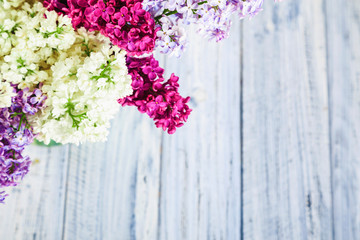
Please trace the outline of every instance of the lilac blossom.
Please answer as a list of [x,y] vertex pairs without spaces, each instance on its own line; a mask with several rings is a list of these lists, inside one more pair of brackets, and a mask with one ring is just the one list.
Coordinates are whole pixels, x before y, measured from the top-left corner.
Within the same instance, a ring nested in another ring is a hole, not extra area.
[[[180,56],[186,45],[186,38],[183,26],[195,23],[198,25],[198,32],[206,38],[210,40],[220,41],[228,37],[230,29],[231,23],[230,19],[233,14],[237,14],[241,18],[251,18],[262,10],[263,0],[209,0],[205,1],[201,0],[171,0],[167,1],[161,0],[143,0],[143,8],[150,13],[151,13],[157,24],[161,29],[157,34],[156,46],[160,48],[160,52],[167,53],[171,55]],[[174,44],[169,43],[169,37]]]
[[150,13],[145,11],[142,6],[142,0],[129,0],[125,1],[105,0],[44,0],[44,5],[49,10],[54,10],[59,13],[63,13],[70,17],[74,28],[84,27],[89,31],[98,31],[102,34],[110,39],[112,43],[127,51],[130,56],[140,56],[144,54],[148,54],[153,52],[155,45],[156,33],[159,27],[155,27],[155,22]]
[[7,108],[0,108],[0,203],[2,203],[7,195],[5,191],[1,191],[1,188],[12,186],[16,186],[23,177],[28,173],[31,162],[30,158],[27,156],[23,156],[23,152],[24,148],[33,142],[35,136],[26,118],[30,115],[34,115],[38,111],[43,108],[43,105],[45,98],[39,89],[30,92],[28,88],[19,91],[16,86],[12,86],[16,91],[17,95],[12,98],[12,105]]
[[184,98],[179,93],[178,77],[173,74],[171,76],[166,82],[163,76],[164,69],[160,67],[158,62],[152,55],[144,58],[137,58],[127,57],[127,65],[132,79],[133,95],[117,100],[123,106],[136,106],[141,113],[147,113],[149,117],[153,119],[157,127],[162,129],[170,134],[172,134],[186,122],[191,111],[187,103],[189,102],[190,98],[188,97]]

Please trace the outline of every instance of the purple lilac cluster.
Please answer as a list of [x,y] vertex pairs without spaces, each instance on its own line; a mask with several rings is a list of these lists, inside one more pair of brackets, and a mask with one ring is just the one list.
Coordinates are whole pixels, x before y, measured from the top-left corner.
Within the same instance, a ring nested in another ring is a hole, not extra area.
[[178,91],[179,86],[178,81],[178,77],[172,74],[170,78],[165,82],[163,75],[164,69],[160,67],[157,60],[156,60],[152,56],[144,58],[139,58],[127,57],[127,64],[129,72],[132,78],[132,87],[134,91],[132,95],[119,100],[118,102],[124,106],[136,106],[141,113],[146,113],[154,120],[157,127],[167,130],[169,134],[173,134],[176,130],[176,128],[181,127],[187,120],[191,110],[187,104],[190,99],[189,97],[183,98]]
[[202,35],[211,40],[212,39],[219,41],[227,37],[229,33],[231,22],[230,18],[232,14],[238,14],[240,18],[251,17],[257,14],[262,8],[263,0],[176,0],[144,0],[143,5],[145,10],[151,13],[161,30],[157,34],[157,39],[156,44],[162,53],[170,53],[171,55],[180,56],[186,45],[186,36],[183,26],[193,23],[199,24],[198,30]]
[[144,10],[142,6],[142,0],[45,0],[43,5],[50,10],[54,10],[60,13],[68,15],[72,20],[74,28],[84,27],[90,31],[98,31],[109,38],[112,42],[114,44],[127,51],[129,55],[138,56],[152,52],[155,46],[156,34],[159,29],[155,27],[155,22],[150,13]]
[[0,203],[2,203],[7,195],[1,188],[11,186],[16,186],[21,179],[28,173],[31,162],[29,156],[23,156],[23,152],[24,148],[32,143],[35,136],[28,122],[28,116],[33,115],[41,109],[43,108],[45,97],[39,89],[35,89],[33,92],[28,89],[19,90],[13,85],[17,95],[12,98],[12,103],[11,107],[0,109]]

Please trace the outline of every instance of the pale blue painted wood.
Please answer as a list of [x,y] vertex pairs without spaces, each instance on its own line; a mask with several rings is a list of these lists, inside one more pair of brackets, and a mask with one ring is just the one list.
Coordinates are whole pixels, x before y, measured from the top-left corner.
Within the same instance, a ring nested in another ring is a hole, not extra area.
[[190,102],[194,109],[188,123],[173,136],[163,135],[163,152],[161,162],[161,170],[160,231],[158,239],[171,239],[175,240],[188,239],[217,239],[236,240],[240,239],[241,205],[240,157],[241,151],[240,133],[241,124],[240,105],[241,89],[240,85],[241,67],[241,59],[240,50],[241,46],[240,21],[234,23],[230,38],[218,44],[205,42],[202,37],[192,32],[188,50],[181,60],[170,59],[166,60],[166,69],[180,74],[182,86],[181,93],[189,93],[193,98]]
[[190,45],[182,59],[161,58],[161,64],[166,66],[168,76],[172,70],[181,78],[181,94],[193,96],[191,104],[194,109],[188,123],[174,135],[168,136],[154,127],[152,121],[131,108],[124,108],[113,122],[108,143],[86,144],[78,147],[69,145],[50,149],[34,146],[29,149],[30,155],[37,160],[22,184],[11,191],[6,205],[0,205],[0,239],[55,239],[125,239],[175,239],[347,239],[360,239],[359,146],[360,82],[360,1],[314,0],[293,1],[288,0],[274,7],[272,1],[266,2],[262,13],[252,20],[234,23],[231,37],[218,45],[206,42],[193,32],[189,35]]
[[243,122],[243,235],[245,239],[332,239],[332,207],[329,151],[328,100],[327,89],[325,20],[321,1],[304,0],[306,1],[285,1],[273,8],[270,1],[266,1],[262,14],[252,20],[244,23],[244,43]]
[[87,144],[77,147],[71,147],[69,160],[68,183],[65,206],[65,224],[63,239],[156,239],[158,217],[157,219],[159,195],[160,139],[161,132],[153,127],[153,123],[144,116],[140,116],[136,109],[125,108],[118,116],[117,120],[113,124],[109,139],[106,143]]
[[327,26],[328,71],[329,81],[330,131],[332,174],[332,180],[333,190],[332,194],[334,227],[333,231],[335,239],[349,239],[354,240],[360,238],[360,156],[359,152],[360,146],[360,47],[360,1],[340,1],[328,0],[325,5],[328,19]]
[[29,173],[23,180],[20,186],[16,187],[11,190],[5,204],[0,206],[0,239],[8,240],[19,239],[23,240],[44,239],[61,239],[63,231],[64,214],[64,202],[67,183],[66,179],[69,157],[68,150],[68,146],[48,148],[34,146],[30,146],[26,151],[31,155],[34,162]]

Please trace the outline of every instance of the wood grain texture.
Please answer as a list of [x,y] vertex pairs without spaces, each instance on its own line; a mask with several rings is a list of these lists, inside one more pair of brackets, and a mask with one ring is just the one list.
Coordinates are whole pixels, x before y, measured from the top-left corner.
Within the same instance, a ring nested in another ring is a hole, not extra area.
[[265,2],[265,11],[251,21],[244,22],[243,56],[244,60],[243,89],[243,192],[243,239],[332,239],[332,215],[331,188],[329,151],[328,101],[327,88],[325,24],[321,1],[285,1],[272,8],[271,1]]
[[360,2],[353,0],[287,1],[274,5],[273,1],[265,1],[264,11],[251,20],[234,21],[230,38],[218,44],[206,42],[193,29],[189,35],[189,48],[181,59],[160,57],[161,65],[166,67],[166,75],[175,72],[180,78],[182,95],[191,95],[192,113],[187,124],[170,137],[155,127],[151,119],[130,107],[124,107],[113,122],[108,141],[104,143],[47,148],[32,146],[27,150],[35,161],[21,185],[12,189],[5,205],[0,205],[0,239],[13,240],[101,240],[202,240],[313,239],[360,240],[360,154],[360,44]]
[[66,171],[69,159],[68,152],[68,146],[47,148],[35,146],[30,146],[27,151],[34,161],[31,167],[31,170],[20,185],[9,191],[9,196],[6,200],[6,204],[0,206],[0,239],[9,240],[18,239],[22,240],[47,239],[61,239],[63,230],[64,204],[66,185]]
[[240,171],[240,74],[241,70],[240,55],[240,23],[236,22],[233,26],[231,37],[220,44],[206,42],[193,31],[190,40],[189,48],[181,60],[172,59],[167,61],[166,69],[171,72],[180,73],[182,84],[181,92],[190,94],[194,98],[190,101],[193,110],[188,123],[173,136],[164,135],[161,168],[160,230],[158,239],[224,239],[231,240],[240,239],[241,196]]
[[359,153],[360,145],[360,48],[360,1],[340,1],[326,0],[327,24],[328,58],[329,92],[330,99],[331,155],[332,169],[334,225],[334,239],[360,239],[360,157]]
[[68,186],[65,205],[66,209],[65,214],[64,239],[156,239],[157,229],[158,213],[160,157],[160,131],[153,127],[153,123],[144,116],[140,116],[136,109],[125,109],[119,115],[117,120],[113,122],[112,130],[107,143],[87,144],[77,147],[71,147],[69,163],[68,180]]

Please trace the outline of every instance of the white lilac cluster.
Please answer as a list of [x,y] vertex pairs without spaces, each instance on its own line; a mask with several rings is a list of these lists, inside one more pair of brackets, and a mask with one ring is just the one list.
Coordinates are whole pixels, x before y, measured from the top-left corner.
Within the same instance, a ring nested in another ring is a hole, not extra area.
[[16,8],[20,6],[24,1],[25,3],[25,0],[0,0],[1,5],[2,3],[2,8],[7,9]]
[[[12,43],[14,40],[14,36],[13,32],[16,30],[17,26],[15,22],[11,20],[14,13],[11,9],[18,6],[23,2],[22,0],[14,1],[0,0],[0,66],[1,66],[4,56],[10,53],[12,47]],[[16,96],[14,89],[10,84],[11,82],[5,80],[0,77],[0,108],[6,108],[11,106],[12,97]],[[1,71],[0,74],[1,77]]]
[[49,97],[45,103],[48,107],[38,116],[33,119],[35,132],[40,133],[40,139],[48,143],[50,139],[63,143],[79,143],[85,141],[105,141],[110,125],[109,119],[112,119],[120,107],[116,100],[132,94],[131,82],[131,78],[127,73],[127,69],[125,63],[125,53],[114,47],[107,45],[91,53],[89,57],[81,58],[79,53],[80,49],[74,49],[74,56],[55,63],[52,67],[53,75],[53,80],[49,83],[45,82],[42,90]]
[[105,141],[111,120],[119,109],[118,99],[132,94],[131,78],[128,72],[125,60],[125,52],[112,45],[108,39],[99,34],[91,33],[81,29],[74,31],[69,17],[59,15],[54,11],[48,12],[39,1],[33,4],[19,0],[0,0],[4,2],[0,6],[0,41],[1,45],[0,56],[0,106],[8,106],[12,96],[10,84],[16,84],[19,89],[32,89],[39,88],[46,95],[45,108],[29,118],[29,122],[38,135],[38,139],[47,143],[51,140],[61,143],[78,143],[86,141]]
[[14,88],[12,87],[11,86],[8,82],[0,81],[0,108],[6,108],[11,106],[11,103],[12,97],[16,96],[16,93],[14,92]]
[[201,0],[144,0],[143,4],[143,8],[151,13],[161,28],[157,35],[157,45],[162,53],[178,56],[180,56],[186,45],[186,36],[183,26],[195,23],[198,25],[198,32],[208,39],[219,41],[227,37],[229,33],[231,22],[230,18],[233,13],[238,14],[240,18],[251,17],[257,14],[262,8],[263,0],[209,0],[205,1]]

